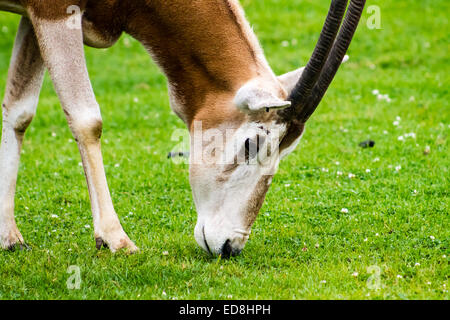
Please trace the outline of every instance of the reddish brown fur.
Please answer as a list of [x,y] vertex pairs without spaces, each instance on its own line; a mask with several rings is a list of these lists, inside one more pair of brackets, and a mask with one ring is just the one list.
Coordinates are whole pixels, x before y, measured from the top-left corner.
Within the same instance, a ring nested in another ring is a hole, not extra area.
[[230,106],[236,90],[250,79],[268,71],[258,66],[254,45],[243,33],[240,18],[234,1],[222,0],[200,0],[194,1],[178,0],[164,1],[136,0],[132,1],[118,0],[12,0],[12,2],[21,3],[28,11],[43,19],[60,19],[68,16],[66,11],[69,6],[76,5],[85,10],[83,23],[88,23],[107,42],[113,43],[123,32],[127,32],[140,41],[148,48],[167,76],[172,86],[176,88],[175,94],[183,103],[183,118],[189,127],[194,119],[203,121],[203,128],[217,127],[219,123],[227,122],[240,123],[245,120],[245,116]]
[[155,58],[161,66],[169,79],[170,83],[177,88],[176,94],[187,108],[185,112],[188,124],[191,124],[193,119],[202,120],[204,128],[217,127],[217,124],[226,121],[238,121],[244,117],[234,108],[230,108],[231,101],[237,89],[250,79],[257,75],[258,69],[254,57],[254,53],[246,38],[242,35],[241,30],[228,6],[228,2],[223,0],[203,0],[195,1],[174,0],[169,3],[162,1],[146,1],[145,5],[136,7],[132,12],[126,27],[126,31],[150,48]]

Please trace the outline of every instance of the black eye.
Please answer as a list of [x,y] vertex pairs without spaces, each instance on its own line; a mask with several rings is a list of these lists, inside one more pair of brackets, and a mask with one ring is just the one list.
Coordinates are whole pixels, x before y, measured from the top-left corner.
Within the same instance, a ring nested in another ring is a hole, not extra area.
[[248,138],[245,142],[245,160],[247,163],[258,155],[260,147],[260,139],[258,135],[256,138],[252,139]]

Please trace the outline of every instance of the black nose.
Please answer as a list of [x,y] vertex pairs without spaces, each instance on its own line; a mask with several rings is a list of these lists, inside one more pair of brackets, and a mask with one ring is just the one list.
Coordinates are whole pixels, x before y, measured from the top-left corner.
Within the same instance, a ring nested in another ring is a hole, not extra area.
[[222,258],[226,259],[230,258],[232,251],[231,243],[230,240],[227,240],[223,246],[221,252],[221,254]]
[[224,259],[228,259],[232,256],[236,256],[240,254],[241,252],[241,250],[240,250],[235,249],[234,251],[231,245],[231,241],[229,240],[227,240],[224,244],[221,250],[221,257]]

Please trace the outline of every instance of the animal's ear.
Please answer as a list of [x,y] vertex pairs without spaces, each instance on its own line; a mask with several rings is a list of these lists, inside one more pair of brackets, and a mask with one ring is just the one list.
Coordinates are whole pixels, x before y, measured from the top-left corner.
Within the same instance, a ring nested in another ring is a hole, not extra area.
[[261,86],[259,86],[255,83],[250,82],[239,89],[234,99],[235,105],[242,111],[248,113],[253,112],[257,112],[263,110],[268,111],[272,109],[281,109],[286,108],[291,106],[291,102],[283,100],[277,97],[272,93]]
[[278,79],[286,91],[287,91],[290,95],[293,90],[298,82],[305,68],[306,67],[301,68],[285,74],[278,77]]

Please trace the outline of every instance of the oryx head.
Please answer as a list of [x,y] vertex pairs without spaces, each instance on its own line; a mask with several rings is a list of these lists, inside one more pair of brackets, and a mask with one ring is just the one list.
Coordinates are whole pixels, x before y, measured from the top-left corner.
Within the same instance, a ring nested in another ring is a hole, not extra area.
[[190,180],[198,213],[198,219],[195,231],[196,241],[205,251],[225,257],[239,254],[248,240],[250,232],[281,159],[293,151],[297,145],[304,130],[305,123],[316,109],[335,75],[346,53],[359,21],[365,2],[364,0],[352,0],[348,8],[347,14],[341,28],[341,23],[347,7],[347,0],[333,0],[320,38],[311,59],[305,68],[297,70],[280,77],[257,76],[241,86],[226,103],[239,110],[238,115],[217,124],[198,121],[191,124],[191,141]]

